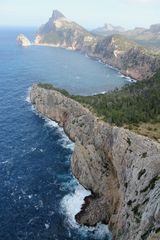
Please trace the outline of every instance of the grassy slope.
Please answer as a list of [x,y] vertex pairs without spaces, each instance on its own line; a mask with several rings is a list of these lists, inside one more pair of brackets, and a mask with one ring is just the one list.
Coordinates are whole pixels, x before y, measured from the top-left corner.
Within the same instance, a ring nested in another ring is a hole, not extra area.
[[[135,83],[136,84],[127,85],[120,90],[115,91],[105,94],[101,94],[93,96],[71,96],[64,90],[59,90],[63,94],[79,102],[83,105],[88,108],[93,112],[101,119],[111,124],[119,126],[123,126],[143,135],[148,136],[157,140],[160,139],[160,70],[151,79]],[[49,89],[53,89],[58,90],[55,88],[49,84],[39,84],[39,86]]]

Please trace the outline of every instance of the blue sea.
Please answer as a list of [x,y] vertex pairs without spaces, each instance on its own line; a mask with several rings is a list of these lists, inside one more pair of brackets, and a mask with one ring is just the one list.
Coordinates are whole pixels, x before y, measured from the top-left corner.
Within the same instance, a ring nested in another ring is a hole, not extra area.
[[74,216],[80,209],[84,196],[91,194],[82,187],[72,175],[70,166],[70,162],[74,145],[67,137],[59,126],[54,122],[44,117],[37,113],[30,103],[28,93],[32,84],[38,82],[43,82],[52,83],[57,87],[64,88],[73,94],[80,94],[84,95],[93,94],[114,89],[122,86],[129,81],[117,71],[87,57],[77,52],[69,51],[63,49],[32,46],[28,48],[19,47],[16,42],[16,36],[22,32],[27,35],[30,39],[33,39],[35,29],[25,28],[1,28],[0,31],[0,240],[53,240],[84,239],[88,240],[97,239],[109,239],[108,227],[100,223],[94,228],[88,228],[83,226],[79,226],[75,221]]

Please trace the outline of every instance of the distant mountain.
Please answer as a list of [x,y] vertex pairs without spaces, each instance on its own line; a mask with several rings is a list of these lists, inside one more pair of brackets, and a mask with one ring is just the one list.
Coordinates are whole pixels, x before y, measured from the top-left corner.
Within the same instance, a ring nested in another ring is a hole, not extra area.
[[160,35],[160,24],[153,24],[155,25],[151,25],[150,28],[150,32],[157,33],[159,33]]
[[123,27],[119,26],[114,26],[110,24],[106,24],[102,27],[100,27],[93,30],[91,32],[94,34],[102,36],[107,36],[120,33],[124,32],[125,30]]
[[100,27],[95,29],[91,31],[92,33],[97,35],[103,37],[109,36],[115,34],[120,34],[124,35],[130,39],[133,40],[138,43],[145,46],[150,47],[156,48],[160,48],[160,24],[157,24],[151,25],[149,29],[138,27],[134,28],[136,29],[126,30],[122,27],[118,26],[114,26],[110,24],[106,24],[102,27]]
[[160,24],[154,24],[156,25],[151,25],[149,29],[141,28],[136,28],[132,30],[129,30],[123,33],[124,35],[140,44],[146,46],[154,48],[160,48]]
[[51,16],[46,24],[42,25],[38,31],[35,41],[36,44],[51,44],[58,47],[62,47],[77,50],[81,50],[86,48],[89,46],[93,46],[96,41],[96,37],[94,36],[89,32],[78,24],[66,18],[62,13],[57,10],[54,10],[52,16]]

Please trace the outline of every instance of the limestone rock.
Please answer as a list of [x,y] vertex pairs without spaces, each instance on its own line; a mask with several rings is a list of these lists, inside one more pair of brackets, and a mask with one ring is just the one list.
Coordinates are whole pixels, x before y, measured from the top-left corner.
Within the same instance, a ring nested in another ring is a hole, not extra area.
[[48,90],[38,86],[34,85],[31,92],[31,101],[39,112],[51,119],[57,121],[64,129],[66,133],[75,143],[75,148],[73,153],[71,165],[73,173],[84,187],[91,190],[95,196],[87,200],[87,205],[84,210],[76,216],[77,221],[82,224],[93,225],[100,221],[107,223],[113,234],[113,239],[120,240],[146,240],[157,239],[160,229],[160,144],[150,139],[136,134],[122,128],[113,127],[108,124],[101,121],[96,117],[87,109],[75,101],[54,90]]
[[17,36],[17,40],[16,38],[18,44],[24,47],[27,47],[31,45],[31,42],[30,41],[25,35],[21,34]]

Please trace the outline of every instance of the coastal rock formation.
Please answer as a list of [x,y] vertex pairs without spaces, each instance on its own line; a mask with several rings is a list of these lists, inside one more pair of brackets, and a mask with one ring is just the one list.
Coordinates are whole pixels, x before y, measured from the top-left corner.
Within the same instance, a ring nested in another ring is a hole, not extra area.
[[16,38],[18,44],[24,47],[27,47],[31,45],[31,42],[30,41],[25,35],[21,34],[17,36],[17,40]]
[[[147,49],[139,46],[134,42],[121,35],[115,35],[109,36],[104,38],[96,36],[85,29],[76,23],[66,18],[63,14],[56,10],[54,10],[52,15],[49,20],[46,24],[42,25],[38,31],[35,41],[35,45],[45,45],[81,51],[82,52],[95,59],[101,60],[104,64],[109,64],[114,67],[119,69],[122,73],[135,79],[138,80],[146,79],[148,77],[150,78],[160,67],[160,57],[157,53]],[[106,28],[118,31],[124,31],[118,27],[116,28],[107,25]]]
[[113,234],[113,239],[120,240],[146,240],[160,239],[160,144],[147,138],[136,134],[122,128],[114,127],[101,121],[87,109],[77,102],[55,90],[51,89],[46,89],[39,85],[33,85],[30,96],[32,102],[35,106],[36,110],[49,118],[58,122],[64,129],[66,133],[75,143],[75,147],[72,158],[72,169],[73,173],[84,187],[91,190],[93,195],[84,200],[86,203],[81,212],[76,215],[76,219],[80,224],[93,225],[100,221],[110,225],[109,227]]

